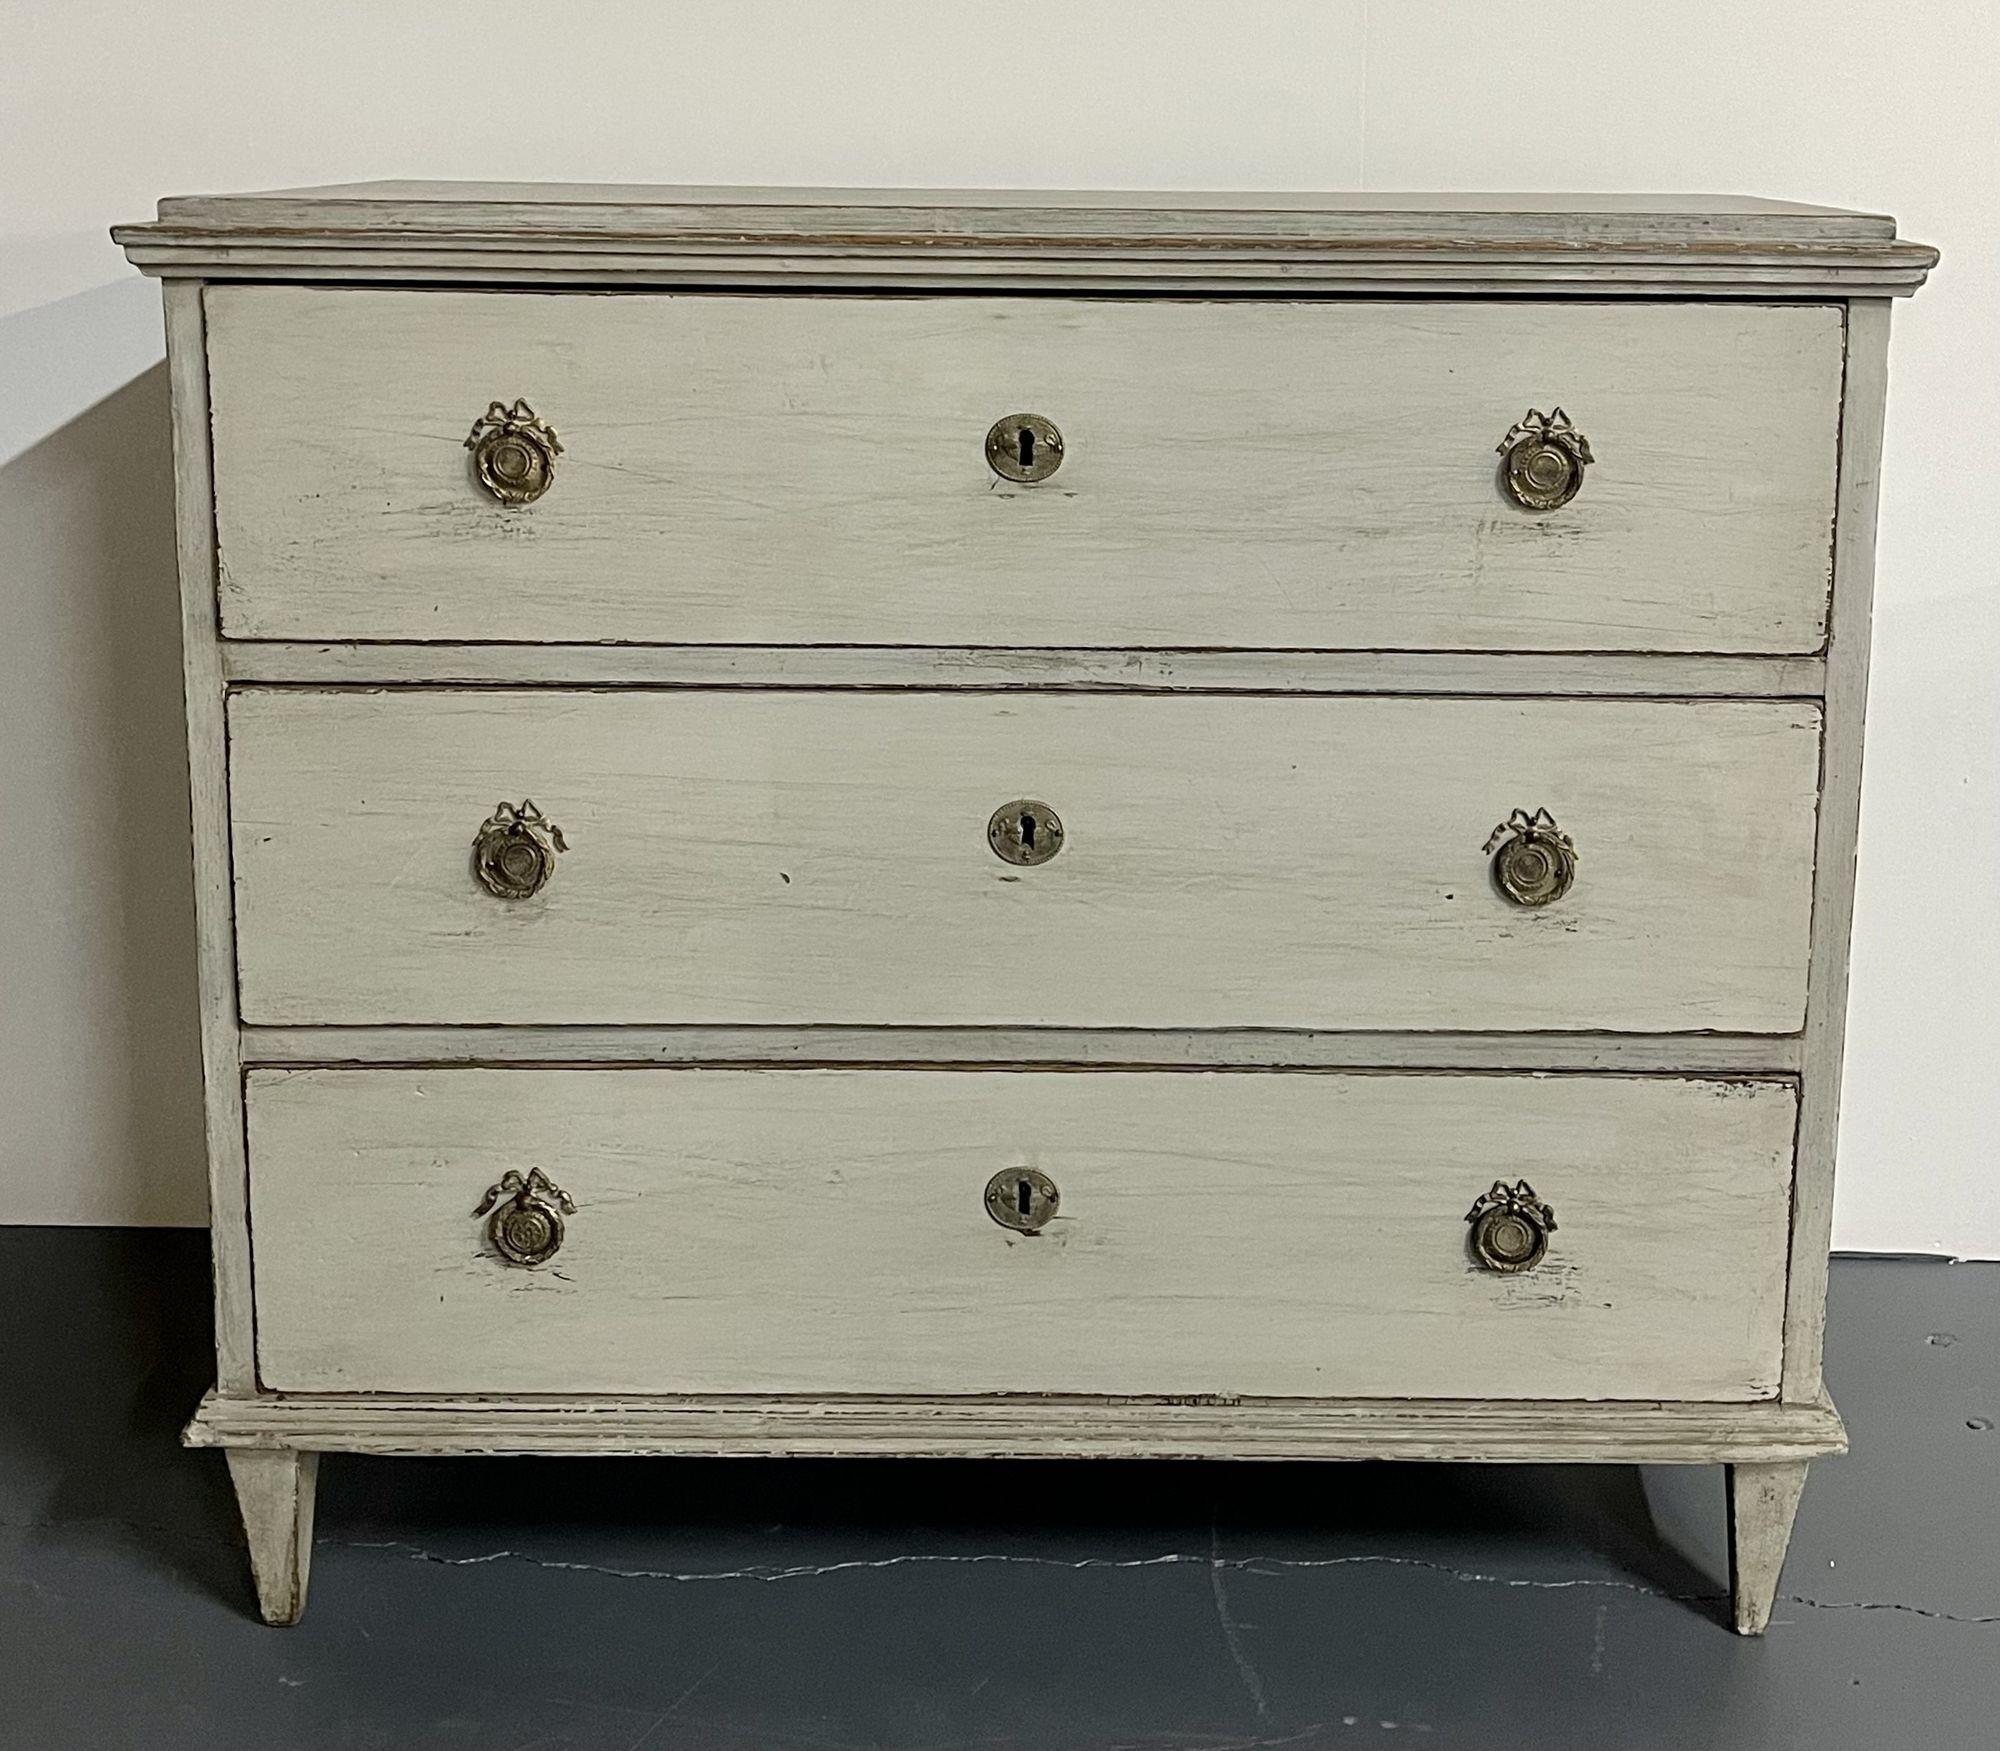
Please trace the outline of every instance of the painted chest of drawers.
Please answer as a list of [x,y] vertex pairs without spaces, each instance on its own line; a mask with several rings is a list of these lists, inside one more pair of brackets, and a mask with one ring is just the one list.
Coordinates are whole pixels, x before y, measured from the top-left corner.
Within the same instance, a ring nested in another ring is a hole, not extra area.
[[1052,195],[390,184],[174,201],[117,237],[167,287],[215,1242],[218,1381],[189,1438],[228,1451],[266,1617],[295,1620],[305,1596],[318,1453],[1137,1455],[1719,1463],[1728,1467],[1737,1628],[1764,1626],[1808,1460],[1844,1444],[1819,1368],[1889,307],[1934,260],[1875,216],[1705,198]]

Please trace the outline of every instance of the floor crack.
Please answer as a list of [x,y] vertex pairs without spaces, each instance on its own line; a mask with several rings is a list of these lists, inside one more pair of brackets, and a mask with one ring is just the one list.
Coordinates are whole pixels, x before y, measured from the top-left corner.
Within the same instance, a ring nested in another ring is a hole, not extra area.
[[2000,1624],[2000,1614],[1978,1615],[1956,1613],[1906,1602],[1890,1601],[1830,1601],[1795,1594],[1781,1596],[1781,1602],[1817,1610],[1832,1611],[1856,1610],[1898,1612],[1933,1620],[1973,1626]]
[[[642,1569],[540,1557],[511,1548],[455,1558],[406,1541],[322,1538],[321,1543],[366,1551],[399,1553],[411,1560],[450,1566],[477,1566],[497,1562],[520,1562],[548,1570],[597,1574],[612,1578],[693,1583],[733,1581],[768,1583],[816,1578],[845,1572],[936,1565],[1015,1565],[1087,1571],[1206,1566],[1214,1576],[1229,1570],[1260,1576],[1353,1566],[1408,1567],[1436,1573],[1461,1583],[1533,1590],[1603,1589],[1629,1592],[1674,1603],[1716,1603],[1728,1597],[1724,1591],[1674,1592],[1615,1577],[1534,1578],[1505,1576],[1425,1558],[1381,1553],[1365,1553],[1321,1558],[1225,1557],[1212,1553],[1170,1552],[1135,1558],[1091,1557],[1072,1559],[1010,1553],[904,1553],[885,1557],[849,1559],[822,1564],[762,1565],[716,1570]],[[1976,1626],[2000,1624],[2000,1615],[1964,1614],[1907,1602],[1824,1600],[1801,1594],[1782,1595],[1782,1602],[1814,1610],[1875,1610],[1899,1612],[1939,1621]],[[1240,1628],[1227,1615],[1226,1599],[1220,1606],[1226,1640],[1234,1628],[1239,1638],[1231,1643],[1232,1657],[1240,1657]],[[1245,1672],[1246,1687],[1262,1712],[1261,1687],[1253,1672]]]
[[1209,1578],[1217,1618],[1227,1650],[1240,1676],[1257,1716],[1261,1718],[1268,1714],[1267,1700],[1263,1684],[1245,1649],[1240,1628],[1230,1613],[1223,1576],[1227,1563],[1220,1554],[1219,1531],[1212,1515],[1211,1520],[1211,1552],[1209,1562]]
[[[525,1563],[548,1570],[596,1574],[611,1578],[691,1583],[734,1580],[772,1582],[815,1578],[847,1571],[941,1564],[995,1564],[1066,1568],[1076,1571],[1141,1569],[1205,1564],[1217,1578],[1226,1569],[1264,1577],[1295,1571],[1356,1566],[1409,1567],[1433,1572],[1463,1583],[1535,1590],[1601,1589],[1630,1592],[1675,1603],[1716,1603],[1728,1597],[1723,1591],[1673,1592],[1616,1577],[1531,1578],[1502,1576],[1426,1558],[1382,1553],[1362,1553],[1321,1558],[1223,1557],[1213,1548],[1210,1553],[1170,1552],[1135,1558],[1092,1557],[1071,1559],[1009,1553],[910,1553],[821,1564],[758,1565],[737,1569],[697,1571],[626,1568],[541,1557],[509,1549],[461,1557],[448,1556],[409,1541],[348,1539],[322,1535],[317,1545],[402,1554],[410,1560],[450,1566],[474,1566],[504,1561]],[[54,1518],[0,1519],[0,1531],[44,1533],[97,1525],[204,1546],[240,1542],[187,1524],[156,1524],[114,1515],[85,1515]],[[1831,1600],[1796,1593],[1780,1595],[1780,1603],[1818,1611],[1881,1611],[1963,1626],[1988,1627],[2000,1624],[2000,1615],[1957,1612],[1907,1601]],[[1224,1622],[1225,1639],[1236,1629],[1230,1650],[1242,1670],[1240,1628]],[[1262,1714],[1261,1687],[1253,1672],[1244,1674],[1246,1686]]]

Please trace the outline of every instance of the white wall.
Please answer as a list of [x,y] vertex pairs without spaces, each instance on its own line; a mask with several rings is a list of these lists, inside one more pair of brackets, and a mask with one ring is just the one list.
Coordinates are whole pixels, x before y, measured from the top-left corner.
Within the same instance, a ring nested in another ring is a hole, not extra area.
[[2000,1257],[2000,1195],[1990,1163],[2000,1109],[2000,931],[1991,902],[2000,865],[2000,602],[1987,577],[2000,537],[2000,292],[2000,21],[1984,4],[1595,0],[1536,30],[1489,0],[1258,0],[987,7],[758,0],[576,0],[541,10],[410,0],[309,9],[215,1],[0,3],[0,843],[12,903],[0,910],[0,1212],[18,1221],[199,1221],[202,1209],[165,415],[155,288],[130,275],[103,228],[148,214],[157,194],[397,175],[788,183],[1701,190],[1764,193],[1889,211],[1946,257],[1929,290],[1898,310],[1837,1244]]

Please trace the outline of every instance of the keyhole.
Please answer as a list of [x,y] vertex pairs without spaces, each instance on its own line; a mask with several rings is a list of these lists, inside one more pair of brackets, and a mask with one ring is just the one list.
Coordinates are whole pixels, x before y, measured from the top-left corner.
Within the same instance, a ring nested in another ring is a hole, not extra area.
[[1031,428],[1024,426],[1018,432],[1018,453],[1020,464],[1024,470],[1032,468],[1034,461],[1035,439]]
[[1046,862],[1064,848],[1066,830],[1060,818],[1045,804],[1030,798],[1017,798],[996,809],[988,820],[985,831],[990,849],[1006,863],[1034,867]]
[[1053,1182],[1037,1170],[1017,1168],[998,1171],[986,1183],[983,1194],[984,1208],[993,1221],[1008,1230],[1030,1235],[1040,1233],[1056,1215],[1060,1204],[1060,1194]]

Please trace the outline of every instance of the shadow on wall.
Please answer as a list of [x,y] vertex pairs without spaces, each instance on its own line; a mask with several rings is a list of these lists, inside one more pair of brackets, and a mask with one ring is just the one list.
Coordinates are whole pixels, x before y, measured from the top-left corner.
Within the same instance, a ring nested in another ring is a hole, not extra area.
[[[0,1149],[0,1221],[89,1223],[202,1223],[206,1218],[192,893],[166,370],[162,363],[145,371],[0,465],[0,818],[6,822],[8,904],[0,913],[0,1093],[10,1119]],[[0,320],[0,359],[24,373],[65,375],[58,352],[88,350],[94,323],[106,327],[100,358],[130,347],[134,289],[120,285]]]

